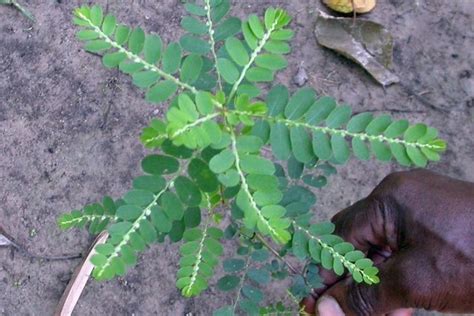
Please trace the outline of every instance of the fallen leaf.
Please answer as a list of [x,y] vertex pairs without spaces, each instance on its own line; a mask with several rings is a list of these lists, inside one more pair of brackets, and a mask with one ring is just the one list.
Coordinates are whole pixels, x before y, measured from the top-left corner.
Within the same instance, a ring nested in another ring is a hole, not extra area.
[[15,244],[11,236],[6,233],[4,229],[0,226],[0,247],[4,247],[15,246]]
[[365,69],[381,84],[384,86],[399,82],[399,78],[389,70],[392,63],[393,43],[393,39],[390,33],[381,25],[375,22],[360,19],[354,20],[350,18],[344,18],[334,17],[320,11],[316,21],[315,34],[318,43],[339,53],[361,65]]
[[88,280],[93,269],[93,266],[89,259],[95,254],[95,249],[94,251],[96,245],[105,243],[108,237],[108,233],[104,231],[98,235],[91,247],[87,256],[80,265],[76,269],[57,306],[54,316],[67,316],[71,315]]

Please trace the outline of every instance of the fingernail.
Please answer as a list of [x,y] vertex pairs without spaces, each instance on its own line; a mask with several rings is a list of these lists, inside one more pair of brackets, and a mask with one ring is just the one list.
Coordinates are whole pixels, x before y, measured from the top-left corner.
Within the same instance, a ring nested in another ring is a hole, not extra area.
[[317,307],[318,313],[319,316],[345,316],[345,315],[337,301],[332,297],[330,296],[323,296],[319,299]]

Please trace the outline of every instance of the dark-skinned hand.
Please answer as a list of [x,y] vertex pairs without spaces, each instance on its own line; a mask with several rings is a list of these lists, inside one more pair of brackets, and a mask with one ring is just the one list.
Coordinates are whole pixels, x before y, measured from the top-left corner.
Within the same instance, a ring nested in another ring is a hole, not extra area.
[[343,278],[337,277],[329,271],[322,271],[325,287],[315,291],[313,295],[303,301],[306,312],[325,316],[356,315],[377,315],[408,316],[412,314],[411,308],[420,308],[442,312],[463,313],[474,312],[474,184],[442,176],[426,170],[417,170],[391,174],[384,179],[369,196],[336,214],[332,219],[336,227],[336,233],[369,256],[376,264],[380,271],[380,283],[372,286],[356,283],[349,275]]

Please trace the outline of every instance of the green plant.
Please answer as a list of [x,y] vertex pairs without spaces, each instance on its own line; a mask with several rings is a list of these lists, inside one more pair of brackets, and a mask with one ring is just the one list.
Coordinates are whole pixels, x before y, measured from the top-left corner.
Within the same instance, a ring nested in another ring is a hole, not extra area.
[[[144,33],[142,29],[119,25],[113,15],[104,16],[100,6],[82,7],[75,10],[74,22],[81,28],[76,37],[85,42],[85,50],[102,54],[103,65],[131,75],[134,84],[145,90],[146,100],[157,105],[171,99],[165,118],[155,119],[142,131],[141,140],[145,147],[158,152],[145,157],[140,164],[145,174],[133,180],[133,188],[117,201],[106,196],[101,203],[95,203],[61,216],[58,221],[62,229],[88,226],[92,235],[106,229],[111,235],[106,243],[95,248],[93,276],[100,281],[123,275],[137,260],[137,253],[156,241],[163,242],[167,237],[172,242],[183,241],[180,248],[181,257],[176,284],[184,296],[196,296],[206,289],[223,254],[223,239],[236,240],[236,255],[223,260],[224,276],[217,281],[217,288],[224,291],[238,291],[233,305],[224,307],[215,314],[230,315],[239,310],[249,313],[292,313],[282,303],[262,308],[263,294],[258,286],[291,276],[293,282],[288,292],[295,303],[320,283],[316,263],[341,275],[348,271],[357,282],[378,283],[377,270],[365,255],[334,234],[334,226],[330,222],[314,223],[310,210],[316,199],[310,187],[319,188],[327,184],[327,177],[335,173],[334,165],[346,164],[352,151],[357,158],[367,160],[373,154],[377,160],[390,161],[393,157],[403,166],[425,166],[428,161],[439,159],[446,146],[434,128],[421,124],[410,125],[406,120],[392,120],[387,114],[375,117],[370,113],[352,114],[350,106],[340,105],[330,96],[317,96],[312,88],[302,88],[291,94],[281,84],[272,87],[263,99],[259,83],[272,84],[275,72],[288,66],[284,55],[290,52],[289,42],[294,32],[288,28],[291,18],[281,9],[267,8],[263,19],[251,14],[245,22],[228,15],[230,0],[204,0],[202,4],[186,2],[185,7],[190,15],[183,18],[181,25],[187,33],[176,43],[170,43],[165,47],[158,35]],[[296,268],[286,259],[291,254],[302,263]],[[269,159],[271,155],[287,167]]]

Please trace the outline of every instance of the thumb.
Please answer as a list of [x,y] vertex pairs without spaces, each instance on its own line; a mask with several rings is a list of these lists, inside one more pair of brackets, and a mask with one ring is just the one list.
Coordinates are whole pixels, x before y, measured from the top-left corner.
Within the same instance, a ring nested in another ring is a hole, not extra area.
[[398,310],[405,307],[415,307],[414,303],[416,299],[415,295],[424,287],[421,280],[413,281],[413,271],[416,271],[417,257],[407,251],[393,256],[379,267],[381,283],[373,285],[368,285],[360,283],[356,283],[352,278],[347,278],[337,283],[327,290],[324,295],[318,302],[316,309],[320,316],[383,315],[389,313],[395,313],[392,315],[411,315],[409,310]]
[[[318,309],[316,315],[323,316],[345,316],[345,314],[340,306],[336,300],[330,296],[325,295],[319,299],[318,304]],[[385,315],[390,316],[413,316],[413,309],[399,309],[394,311],[393,311]]]

